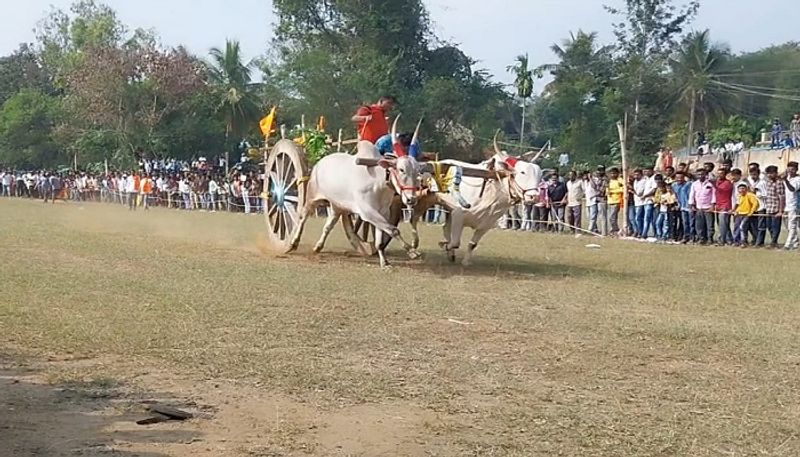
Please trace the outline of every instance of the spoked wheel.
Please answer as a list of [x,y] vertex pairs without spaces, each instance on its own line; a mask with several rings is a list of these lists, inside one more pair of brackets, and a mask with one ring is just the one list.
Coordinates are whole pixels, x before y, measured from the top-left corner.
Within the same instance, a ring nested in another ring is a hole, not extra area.
[[266,189],[265,202],[265,215],[270,241],[276,249],[286,251],[290,249],[293,236],[299,228],[299,211],[305,200],[305,193],[308,168],[304,152],[297,144],[290,140],[280,140],[273,148],[268,155],[265,169]]

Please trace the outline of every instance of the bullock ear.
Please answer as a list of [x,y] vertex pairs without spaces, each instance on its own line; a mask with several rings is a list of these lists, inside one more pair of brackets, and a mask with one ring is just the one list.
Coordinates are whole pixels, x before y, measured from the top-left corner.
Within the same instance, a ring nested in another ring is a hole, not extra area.
[[378,166],[383,167],[381,168],[387,169],[392,167],[396,164],[394,163],[396,162],[385,159],[380,159],[378,162]]
[[487,164],[487,168],[491,171],[495,170],[495,166],[496,162],[495,158],[491,158]]

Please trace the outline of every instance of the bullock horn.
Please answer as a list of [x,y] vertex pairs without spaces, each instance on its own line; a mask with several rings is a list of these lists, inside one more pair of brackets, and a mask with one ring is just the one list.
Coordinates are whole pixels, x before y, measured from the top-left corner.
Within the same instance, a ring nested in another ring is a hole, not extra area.
[[424,118],[421,118],[416,126],[412,139],[411,144],[415,144],[418,143],[419,135],[419,131]]
[[397,126],[400,116],[399,114],[395,119],[392,126],[391,135],[393,150],[398,158],[406,155],[406,151],[402,148],[404,147],[399,143],[397,136]]
[[495,134],[493,140],[493,146],[496,154],[502,156],[502,152],[499,147],[497,142],[497,138],[500,132],[500,129],[498,129]]

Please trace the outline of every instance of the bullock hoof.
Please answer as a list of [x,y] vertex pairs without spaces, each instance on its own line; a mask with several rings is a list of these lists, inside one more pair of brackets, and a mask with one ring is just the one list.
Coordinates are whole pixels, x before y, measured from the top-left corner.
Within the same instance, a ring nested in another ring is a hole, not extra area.
[[449,241],[443,240],[445,241],[440,241],[438,244],[441,249],[446,250],[449,243],[447,242]]
[[421,258],[422,254],[414,248],[413,248],[407,251],[409,259],[413,260],[417,260]]
[[467,267],[468,267],[472,265],[472,261],[470,259],[466,258],[462,261],[462,266]]
[[455,263],[456,259],[456,255],[455,250],[448,250],[447,255],[448,260],[452,263]]
[[323,249],[324,247],[325,246],[317,244],[319,245],[315,245],[312,251],[315,254],[319,254]]
[[294,243],[290,245],[286,251],[286,253],[290,253],[294,252],[298,249],[299,243]]

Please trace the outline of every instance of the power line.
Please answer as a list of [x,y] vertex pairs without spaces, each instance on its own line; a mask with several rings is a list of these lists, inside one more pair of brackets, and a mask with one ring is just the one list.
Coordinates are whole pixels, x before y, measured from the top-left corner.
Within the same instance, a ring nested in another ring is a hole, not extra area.
[[744,87],[739,85],[726,83],[712,79],[710,82],[726,89],[739,92],[744,93],[782,100],[800,102],[800,96],[792,97],[787,95],[766,93]]
[[739,83],[726,83],[739,87],[756,90],[761,90],[775,92],[784,92],[790,95],[796,95],[800,96],[800,92],[796,89],[792,89],[772,87],[761,86],[751,85]]
[[800,73],[800,69],[785,69],[781,70],[762,71],[752,72],[725,73],[716,74],[715,77],[724,77],[728,78],[746,76],[768,76],[786,74],[796,74]]

